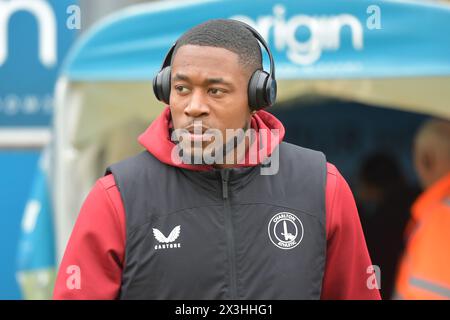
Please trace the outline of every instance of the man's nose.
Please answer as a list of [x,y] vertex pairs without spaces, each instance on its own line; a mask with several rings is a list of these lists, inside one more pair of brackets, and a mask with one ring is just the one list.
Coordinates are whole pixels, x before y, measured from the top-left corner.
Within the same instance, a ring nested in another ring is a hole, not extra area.
[[206,101],[206,97],[204,95],[201,91],[202,90],[194,90],[191,96],[189,103],[184,110],[185,115],[190,116],[188,117],[196,118],[208,115],[209,113],[209,107]]

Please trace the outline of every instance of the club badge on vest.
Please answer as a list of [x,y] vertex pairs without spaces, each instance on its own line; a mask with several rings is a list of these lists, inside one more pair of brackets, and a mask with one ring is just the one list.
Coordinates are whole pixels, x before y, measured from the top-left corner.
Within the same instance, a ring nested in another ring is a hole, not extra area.
[[278,248],[286,250],[295,248],[298,244],[302,241],[304,232],[303,225],[299,218],[295,215],[291,213],[287,212],[280,212],[273,216],[268,225],[268,231],[269,237],[272,243]]
[[155,238],[155,239],[160,243],[155,245],[155,250],[165,249],[180,248],[180,243],[175,243],[175,242],[178,238],[180,234],[181,228],[181,226],[176,226],[170,233],[168,237],[165,237],[163,233],[159,230],[155,228],[153,228],[153,234]]

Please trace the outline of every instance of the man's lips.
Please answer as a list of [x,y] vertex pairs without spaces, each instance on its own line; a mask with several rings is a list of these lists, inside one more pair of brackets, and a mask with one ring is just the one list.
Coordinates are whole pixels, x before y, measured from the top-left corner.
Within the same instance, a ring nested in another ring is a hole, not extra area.
[[187,130],[189,133],[194,134],[203,134],[209,129],[204,127],[194,128],[191,127],[189,128],[184,129]]
[[208,130],[209,130],[209,128],[204,126],[190,126],[184,129],[189,132],[189,137],[190,141],[205,141],[203,140],[209,141],[209,137],[212,135],[205,132]]

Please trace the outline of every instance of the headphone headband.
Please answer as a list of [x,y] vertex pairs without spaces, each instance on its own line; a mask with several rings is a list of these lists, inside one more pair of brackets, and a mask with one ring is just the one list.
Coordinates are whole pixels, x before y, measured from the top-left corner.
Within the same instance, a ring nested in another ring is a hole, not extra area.
[[268,45],[264,38],[260,35],[258,31],[249,25],[241,21],[236,20],[232,20],[241,24],[251,32],[255,37],[263,46],[268,54],[270,62],[270,70],[269,74],[272,79],[275,80],[275,65],[273,57]]
[[[241,21],[237,20],[232,20],[235,22],[239,23],[252,33],[257,40],[262,44],[268,54],[270,62],[270,70],[269,74],[272,79],[275,80],[275,65],[273,57],[268,45],[264,38],[258,33],[258,31],[249,25]],[[170,66],[172,57],[178,42],[179,41],[176,41],[166,55],[166,56],[162,65],[161,70],[168,66]]]

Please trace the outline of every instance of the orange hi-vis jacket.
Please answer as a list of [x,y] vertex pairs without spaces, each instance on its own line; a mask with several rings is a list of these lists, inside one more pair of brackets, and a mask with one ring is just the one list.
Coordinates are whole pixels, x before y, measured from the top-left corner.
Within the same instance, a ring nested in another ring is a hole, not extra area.
[[412,216],[407,229],[407,246],[400,267],[396,284],[396,299],[450,299],[450,172],[445,177],[441,179],[424,192],[416,201],[412,208]]

